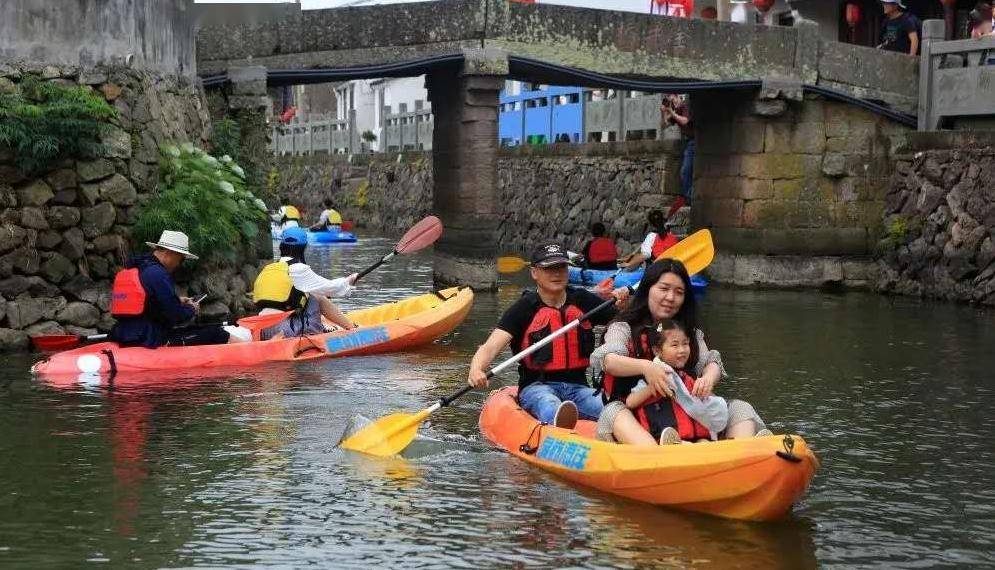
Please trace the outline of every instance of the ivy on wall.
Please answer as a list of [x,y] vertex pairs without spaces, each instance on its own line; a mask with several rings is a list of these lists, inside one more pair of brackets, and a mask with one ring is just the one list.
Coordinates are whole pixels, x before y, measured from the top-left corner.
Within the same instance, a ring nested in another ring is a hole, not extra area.
[[16,166],[26,174],[39,173],[59,159],[69,157],[94,157],[101,150],[100,136],[107,127],[107,121],[116,117],[116,110],[102,97],[86,86],[68,86],[28,76],[8,91],[0,94],[0,144],[14,150]]

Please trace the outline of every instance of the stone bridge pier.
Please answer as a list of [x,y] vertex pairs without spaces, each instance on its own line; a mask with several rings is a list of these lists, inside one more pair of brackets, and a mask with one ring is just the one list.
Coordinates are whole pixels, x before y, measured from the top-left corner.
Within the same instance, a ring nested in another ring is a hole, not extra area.
[[708,271],[717,280],[740,285],[776,284],[791,286],[833,285],[865,286],[870,278],[871,257],[882,235],[882,215],[895,155],[900,149],[910,128],[855,106],[828,100],[790,88],[700,93],[692,95],[692,111],[696,120],[695,194],[692,203],[692,225],[712,229],[718,255]]
[[497,285],[496,260],[496,228],[504,211],[497,198],[498,120],[499,92],[503,87],[508,71],[507,55],[501,50],[464,49],[465,59],[458,73],[436,71],[427,75],[426,84],[434,115],[433,151],[434,185],[433,211],[442,219],[445,231],[435,246],[434,279],[436,283],[469,285],[477,289],[495,290]]

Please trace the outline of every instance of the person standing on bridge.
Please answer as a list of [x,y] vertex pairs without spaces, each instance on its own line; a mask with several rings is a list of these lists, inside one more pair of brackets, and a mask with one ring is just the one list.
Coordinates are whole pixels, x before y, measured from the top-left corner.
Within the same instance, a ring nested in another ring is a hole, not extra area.
[[686,101],[676,94],[667,94],[661,105],[661,130],[671,125],[677,125],[680,131],[685,144],[680,174],[681,182],[681,194],[672,205],[666,218],[670,219],[674,213],[684,205],[691,202],[693,191],[693,169],[696,146],[694,128],[689,107]]
[[906,7],[901,0],[881,0],[885,16],[885,21],[881,30],[881,42],[877,47],[884,50],[897,52],[914,56],[918,53],[920,41],[919,30],[916,19],[905,11]]

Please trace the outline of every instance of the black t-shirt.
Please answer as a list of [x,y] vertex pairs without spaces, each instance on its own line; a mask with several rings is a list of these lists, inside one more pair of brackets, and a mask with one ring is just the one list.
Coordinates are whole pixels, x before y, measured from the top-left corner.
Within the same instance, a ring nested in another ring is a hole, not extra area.
[[909,34],[914,33],[918,33],[916,22],[909,14],[905,13],[894,19],[885,18],[881,33],[881,40],[882,48],[886,50],[909,54],[911,49],[911,43],[909,38]]
[[[512,335],[511,349],[515,353],[520,351],[525,333],[537,312],[544,304],[534,291],[527,292],[505,311],[496,327]],[[520,388],[541,379],[548,382],[558,382],[587,383],[585,370],[573,370],[543,373],[526,369],[523,364],[519,363]],[[568,287],[565,306],[574,305],[585,313],[601,304],[605,300],[582,288]],[[607,307],[592,315],[589,321],[592,325],[606,325],[616,314],[614,307]]]

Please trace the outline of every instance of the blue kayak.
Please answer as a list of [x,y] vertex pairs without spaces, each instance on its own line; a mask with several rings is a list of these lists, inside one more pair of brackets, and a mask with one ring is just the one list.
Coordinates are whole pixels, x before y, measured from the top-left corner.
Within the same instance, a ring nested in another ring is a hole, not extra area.
[[[606,270],[583,269],[573,266],[569,266],[569,283],[577,285],[594,286],[602,281],[615,275],[616,271]],[[623,271],[618,273],[614,281],[614,287],[632,286],[639,283],[645,271],[641,268],[632,272]],[[703,293],[708,284],[707,279],[699,275],[693,275],[691,279],[693,293]]]
[[347,243],[356,242],[357,238],[353,233],[340,230],[335,231],[310,231],[308,235],[311,242],[316,243]]
[[[594,286],[606,279],[615,276],[616,271],[609,270],[584,269],[570,265],[568,281],[572,284],[587,286]],[[630,272],[625,271],[619,272],[615,279],[615,287],[631,286],[639,282],[644,272],[643,268],[636,271]]]

